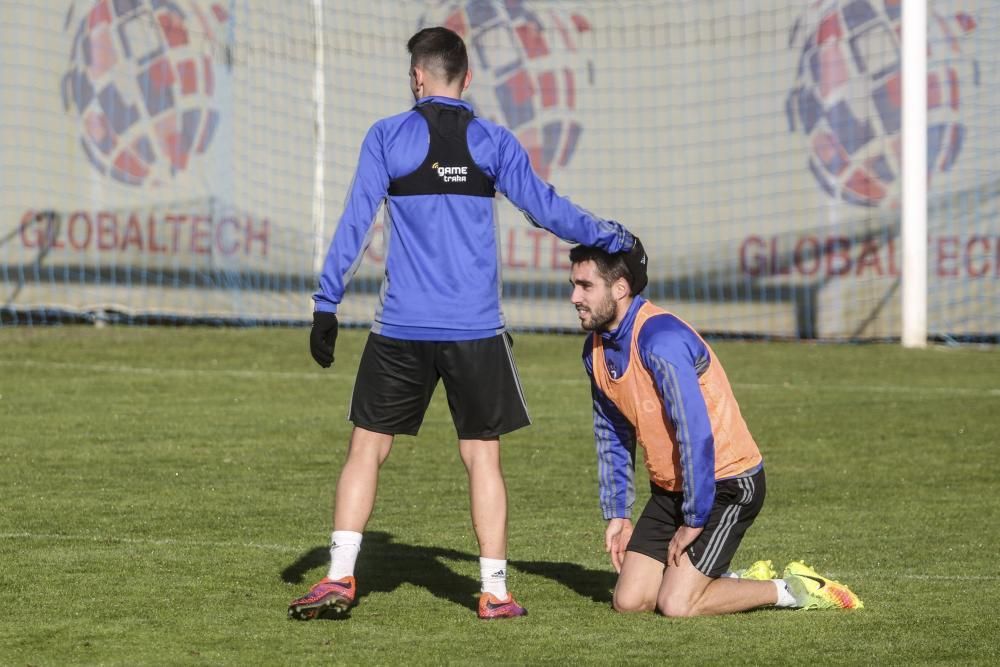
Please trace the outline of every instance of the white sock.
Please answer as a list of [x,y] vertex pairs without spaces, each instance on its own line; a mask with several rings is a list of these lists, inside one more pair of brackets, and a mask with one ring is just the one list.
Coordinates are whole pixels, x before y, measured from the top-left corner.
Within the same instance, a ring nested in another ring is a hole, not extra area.
[[491,593],[500,600],[506,600],[508,596],[506,585],[506,559],[493,559],[480,557],[481,585],[481,591]]
[[330,549],[331,561],[328,578],[336,580],[349,576],[353,576],[356,560],[359,553],[362,540],[362,534],[354,531],[334,531],[331,536],[331,545]]
[[739,572],[733,571],[727,571],[720,575],[720,578],[726,578],[741,579]]
[[797,607],[798,605],[795,598],[789,590],[786,582],[782,579],[775,579],[771,580],[775,585],[777,590],[777,601],[775,604],[776,607]]

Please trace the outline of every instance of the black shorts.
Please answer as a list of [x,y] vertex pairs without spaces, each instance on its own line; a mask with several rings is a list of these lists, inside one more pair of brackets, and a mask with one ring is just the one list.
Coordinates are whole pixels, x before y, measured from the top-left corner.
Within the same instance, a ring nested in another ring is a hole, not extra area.
[[[766,492],[764,471],[762,469],[750,476],[716,482],[715,500],[704,530],[686,550],[690,560],[699,571],[709,577],[718,577],[727,571],[734,555],[746,531],[760,512]],[[678,492],[668,492],[652,485],[653,493],[637,523],[626,550],[637,552],[666,563],[669,542],[683,522],[682,508],[683,496]]]
[[349,418],[356,426],[380,433],[416,435],[439,379],[443,380],[455,428],[460,439],[493,439],[530,424],[522,389],[514,362],[509,334],[502,334],[488,338],[463,341],[418,341],[397,339],[370,333],[360,363],[352,399]]

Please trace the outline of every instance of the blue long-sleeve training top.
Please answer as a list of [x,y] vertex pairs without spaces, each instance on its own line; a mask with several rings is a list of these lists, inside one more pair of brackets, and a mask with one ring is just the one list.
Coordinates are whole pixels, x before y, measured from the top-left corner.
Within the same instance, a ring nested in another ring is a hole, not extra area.
[[[501,305],[500,263],[495,198],[450,194],[389,196],[389,183],[413,173],[427,157],[430,136],[426,119],[415,109],[375,122],[364,139],[353,183],[323,266],[314,300],[317,311],[336,312],[348,283],[356,271],[370,240],[376,214],[383,201],[387,204],[385,271],[372,331],[390,337],[414,340],[469,340],[496,335],[505,329]],[[597,217],[559,194],[534,173],[527,153],[510,131],[478,116],[469,123],[466,136],[469,152],[476,166],[495,183],[496,190],[504,194],[534,224],[565,240],[601,248],[613,254],[632,248],[633,236],[619,223]],[[426,97],[417,102],[456,105],[472,111],[468,102],[444,97]]]

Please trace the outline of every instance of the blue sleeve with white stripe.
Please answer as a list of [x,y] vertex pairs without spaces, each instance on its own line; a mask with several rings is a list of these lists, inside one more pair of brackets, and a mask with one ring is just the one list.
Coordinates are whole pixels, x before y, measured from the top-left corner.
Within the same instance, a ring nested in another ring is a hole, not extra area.
[[710,361],[709,351],[702,340],[683,322],[668,313],[650,317],[640,332],[638,339],[639,355],[644,366],[651,372],[669,418],[675,427],[682,472],[683,498],[682,511],[686,526],[703,527],[707,521],[714,502],[715,486],[715,443],[707,408],[699,384],[699,377],[707,368]]
[[634,430],[617,408],[592,381],[592,338],[587,335],[583,358],[586,371],[591,378],[595,443],[597,452],[600,505],[605,519],[620,518],[630,518],[635,500],[634,473],[635,457],[635,439]]
[[362,144],[357,168],[349,192],[346,204],[327,254],[319,281],[319,290],[313,295],[316,311],[336,312],[348,283],[356,271],[370,240],[370,233],[378,208],[387,195],[390,179],[383,155],[381,123],[376,123],[369,131]]

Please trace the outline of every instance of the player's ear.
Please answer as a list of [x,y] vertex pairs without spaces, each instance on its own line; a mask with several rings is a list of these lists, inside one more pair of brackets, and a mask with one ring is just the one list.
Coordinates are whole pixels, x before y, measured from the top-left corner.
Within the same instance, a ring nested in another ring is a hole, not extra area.
[[619,300],[623,299],[631,294],[631,289],[626,278],[624,277],[620,277],[612,284],[612,295],[615,300]]
[[462,90],[463,92],[468,89],[471,83],[472,79],[472,72],[471,68],[468,68],[464,78]]
[[422,68],[415,65],[412,65],[410,73],[410,82],[411,90],[416,98],[420,98],[424,84],[424,78],[425,74]]

